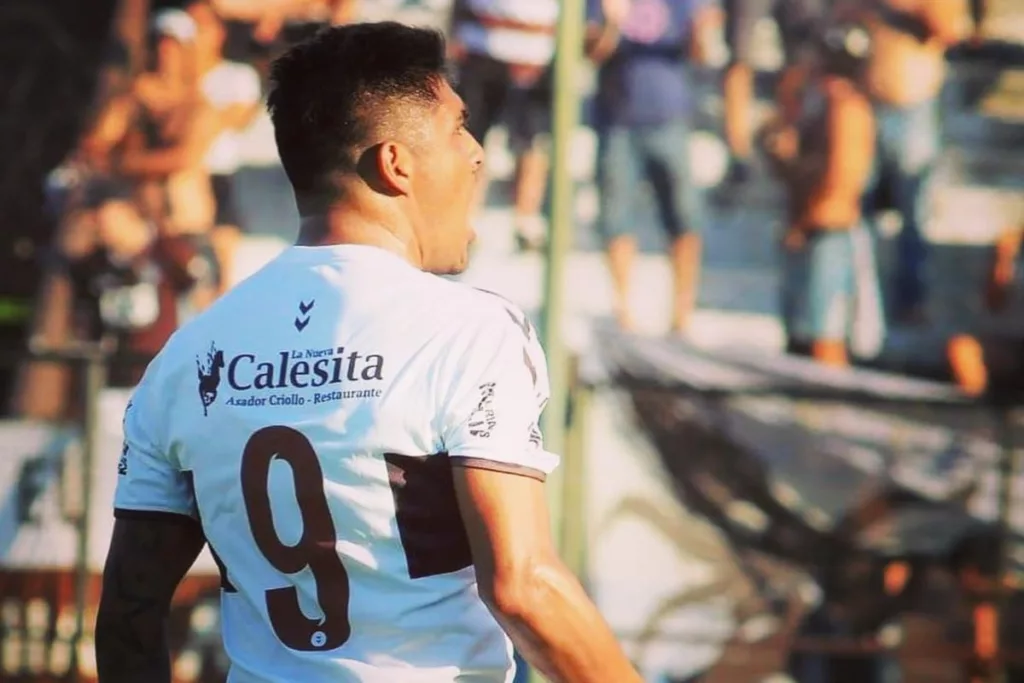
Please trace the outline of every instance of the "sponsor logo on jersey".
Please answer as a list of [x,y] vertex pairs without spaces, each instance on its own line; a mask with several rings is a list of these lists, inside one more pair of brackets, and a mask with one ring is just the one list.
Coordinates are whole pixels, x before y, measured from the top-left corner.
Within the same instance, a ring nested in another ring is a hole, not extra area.
[[298,305],[299,309],[299,315],[296,316],[293,323],[297,331],[302,332],[308,325],[311,319],[310,313],[315,304],[315,300],[311,300],[308,304],[302,301],[300,301]]
[[480,385],[478,389],[480,396],[477,407],[470,416],[468,423],[469,432],[473,436],[481,438],[490,438],[492,431],[496,425],[496,419],[493,407],[493,401],[496,383],[491,382]]
[[[352,398],[378,398],[383,392],[373,384],[384,380],[384,357],[378,354],[366,354],[344,347],[317,349],[288,350],[268,355],[246,352],[226,356],[212,345],[205,364],[199,362],[200,395],[205,411],[217,400],[218,392],[230,389],[234,394],[225,401],[226,405],[253,407],[258,406],[300,406],[308,403],[317,404]],[[226,386],[221,386],[222,374]]]
[[221,372],[225,365],[223,352],[212,342],[204,360],[197,355],[196,359],[198,379],[198,389],[204,412],[204,416],[208,416],[208,408],[216,401],[221,380]]

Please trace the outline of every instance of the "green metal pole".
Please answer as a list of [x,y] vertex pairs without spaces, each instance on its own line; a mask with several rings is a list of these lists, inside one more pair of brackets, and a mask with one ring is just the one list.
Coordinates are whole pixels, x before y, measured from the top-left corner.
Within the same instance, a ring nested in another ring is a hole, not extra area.
[[587,444],[586,435],[591,387],[574,375],[570,399],[570,417],[566,441],[563,475],[562,529],[560,548],[562,558],[571,571],[582,581],[586,589],[588,583],[586,567],[588,532],[586,521],[586,454]]
[[81,680],[81,654],[86,628],[92,626],[85,623],[85,616],[89,603],[90,570],[89,557],[93,473],[95,461],[95,451],[100,419],[99,410],[100,395],[106,383],[106,358],[100,345],[89,352],[84,368],[85,376],[84,414],[80,490],[81,511],[77,520],[78,532],[75,567],[75,630],[72,638],[71,673],[73,682]]
[[[566,261],[574,237],[574,183],[570,172],[572,144],[579,122],[580,112],[579,82],[583,50],[585,10],[584,0],[561,0],[554,66],[554,82],[551,173],[551,216],[546,261],[543,306],[540,329],[548,361],[551,393],[542,424],[547,450],[565,455],[569,391],[569,361],[561,330],[565,311]],[[548,487],[554,537],[561,547],[565,466],[553,475]],[[533,683],[540,683],[545,679],[532,670],[528,679]]]
[[[555,59],[551,175],[551,217],[545,274],[543,309],[541,323],[542,340],[547,354],[551,386],[551,396],[545,414],[543,428],[548,450],[564,454],[568,397],[568,354],[563,341],[561,328],[565,312],[566,264],[574,233],[574,183],[570,173],[572,142],[579,123],[580,109],[579,86],[584,34],[584,0],[562,0]],[[551,491],[557,491],[559,487],[554,485]],[[557,510],[555,524],[559,526]]]

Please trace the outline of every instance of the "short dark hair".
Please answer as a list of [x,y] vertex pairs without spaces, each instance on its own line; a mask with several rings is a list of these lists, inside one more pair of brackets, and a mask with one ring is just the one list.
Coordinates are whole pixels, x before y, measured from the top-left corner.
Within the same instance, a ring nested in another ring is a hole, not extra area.
[[445,40],[441,33],[431,29],[415,28],[394,22],[354,24],[323,29],[311,38],[291,48],[272,64],[268,108],[274,127],[279,157],[297,195],[319,195],[332,189],[329,180],[333,174],[356,171],[360,155],[375,142],[374,136],[388,120],[396,105],[412,102],[431,104],[438,102],[438,86],[447,79]]

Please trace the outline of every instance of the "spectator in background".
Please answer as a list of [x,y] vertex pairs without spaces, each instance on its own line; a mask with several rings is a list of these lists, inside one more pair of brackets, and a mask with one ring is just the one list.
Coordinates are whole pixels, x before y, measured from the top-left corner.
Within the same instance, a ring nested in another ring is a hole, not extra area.
[[194,45],[196,28],[192,19],[184,9],[163,9],[153,15],[150,31],[150,53],[148,57],[148,69],[135,80],[135,93],[151,110],[164,111],[172,109],[187,96],[193,87],[197,76]]
[[[976,396],[988,392],[1004,395],[1013,394],[1018,401],[1024,390],[1024,341],[1019,335],[1005,334],[1001,335],[970,333],[955,334],[949,341],[946,350],[953,382],[968,394]],[[1000,314],[1006,311],[1017,276],[1024,233],[1024,226],[1003,231],[994,244],[991,264],[986,277],[984,299],[989,312]]]
[[[195,59],[195,23],[184,9],[175,8],[162,10],[152,15],[149,36],[150,55],[145,70],[136,75],[132,90],[139,106],[128,135],[115,158],[119,162],[126,152],[169,147],[169,141],[188,129],[194,112],[195,95],[198,81]],[[146,220],[162,227],[168,220],[168,201],[167,172],[150,173],[148,169],[136,174],[131,167],[120,169],[122,175],[135,183],[137,203]]]
[[[848,345],[871,324],[877,331],[873,343],[875,352],[881,343],[881,314],[877,278],[869,232],[862,226],[861,203],[870,178],[875,140],[875,126],[870,100],[859,83],[870,56],[871,42],[867,28],[857,24],[837,23],[824,30],[814,50],[809,82],[801,99],[798,119],[792,124],[784,120],[766,129],[763,145],[785,184],[789,203],[782,307],[789,352],[809,355],[826,365],[842,367],[849,364]],[[874,304],[875,315],[863,316],[869,304]]]
[[[200,258],[188,241],[160,236],[142,217],[131,202],[121,198],[98,198],[99,205],[82,207],[92,210],[93,220],[79,223],[61,251],[76,294],[79,336],[94,340],[104,337],[115,341],[117,351],[151,357],[157,354],[178,325],[178,299],[195,285],[196,259]],[[113,386],[129,387],[135,385],[143,375],[144,363],[114,363],[108,382]]]
[[599,65],[595,110],[595,126],[598,137],[597,181],[600,194],[599,228],[605,240],[614,293],[614,310],[619,325],[627,330],[633,327],[630,299],[630,281],[637,248],[633,230],[636,214],[636,199],[646,181],[653,189],[662,226],[671,241],[670,258],[673,276],[672,333],[685,333],[696,303],[701,263],[701,229],[704,223],[703,198],[690,176],[688,148],[694,95],[686,69],[690,59],[702,59],[699,48],[706,43],[703,35],[714,22],[713,6],[701,0],[591,0],[588,5],[587,55]]
[[1024,238],[1024,226],[1004,230],[998,237],[995,242],[990,266],[987,275],[985,297],[987,307],[994,312],[1001,312],[1007,307],[1009,296],[1018,272],[1018,263]]
[[928,185],[940,153],[939,97],[946,75],[945,50],[967,37],[970,26],[968,0],[843,0],[841,11],[867,21],[875,50],[865,73],[867,91],[874,104],[878,130],[876,164],[872,190],[865,198],[865,215],[870,220],[887,207],[895,209],[902,219],[902,228],[897,240],[897,260],[889,298],[894,319],[908,324],[924,320],[926,298],[925,271],[928,252],[923,230],[928,218]]
[[[74,340],[112,340],[117,351],[154,356],[178,324],[177,298],[187,292],[194,283],[190,274],[196,270],[188,244],[172,238],[158,238],[156,228],[137,210],[133,185],[113,173],[116,150],[128,134],[139,105],[130,91],[110,93],[75,150],[51,179],[51,209],[60,223],[52,259],[40,303],[40,317],[32,336],[58,346]],[[36,364],[26,364],[15,399],[16,409],[32,414],[45,409],[50,417],[67,416],[66,410],[79,411],[73,378],[60,367],[48,374]],[[140,378],[144,365],[115,362],[109,381],[116,386],[131,386]],[[36,394],[40,391],[46,392],[45,405]]]
[[[552,86],[551,64],[555,47],[554,37],[559,11],[559,0],[456,0],[453,8],[450,48],[458,70],[458,90],[471,114],[468,126],[470,133],[483,144],[489,131],[503,119],[508,125],[510,147],[516,158],[515,189],[515,234],[519,248],[539,248],[546,239],[546,224],[541,214],[547,185],[548,161],[545,141],[550,129]],[[486,182],[481,184],[481,197],[486,196]]]
[[984,42],[985,23],[987,19],[989,11],[988,0],[969,0],[969,10],[971,22],[971,35],[970,39],[972,44],[978,45]]
[[262,99],[260,76],[249,64],[224,59],[223,52],[226,36],[225,25],[207,2],[199,2],[189,5],[189,15],[195,26],[195,40],[194,45],[200,93],[206,105],[214,110],[221,131],[213,141],[203,160],[210,178],[215,208],[211,238],[220,271],[221,293],[233,280],[233,262],[242,226],[242,219],[235,194],[234,177],[241,164],[242,144],[241,134],[253,121],[260,110]]
[[104,91],[102,100],[80,141],[64,161],[49,174],[45,188],[48,211],[56,222],[64,221],[70,212],[83,210],[82,206],[97,206],[96,197],[100,195],[128,199],[133,197],[133,186],[112,174],[111,159],[113,150],[124,140],[138,110],[138,102],[130,91],[130,83],[126,82],[120,89]]
[[[192,311],[200,310],[210,303],[220,288],[219,263],[213,249],[211,236],[216,210],[209,173],[204,161],[215,140],[225,128],[221,114],[202,97],[198,78],[192,78],[178,101],[161,100],[156,102],[147,99],[138,85],[135,89],[141,104],[135,124],[115,158],[115,172],[133,181],[139,187],[137,194],[144,218],[155,226],[161,236],[173,237],[188,241],[203,258],[190,261],[194,267],[202,267],[202,272],[193,273],[198,283],[186,301]],[[196,63],[195,33],[186,48],[187,59]],[[192,11],[206,4],[202,0],[189,4]],[[183,309],[178,317],[187,318],[189,313]],[[139,81],[151,77],[151,73],[140,75]]]
[[[240,132],[252,122],[260,107],[261,89],[259,74],[248,64],[224,60],[223,52],[227,30],[208,0],[189,0],[182,9],[163,10],[154,17],[155,44],[158,56],[154,71],[139,77],[136,92],[145,105],[150,119],[162,118],[161,127],[166,138],[169,129],[196,130],[181,117],[209,118],[220,131],[210,143],[202,162],[203,168],[175,174],[167,179],[175,211],[172,228],[184,228],[198,239],[199,233],[209,233],[204,239],[216,259],[220,294],[232,279],[231,268],[240,232],[240,218],[233,191],[233,177],[240,164]],[[149,181],[147,204],[162,203],[162,194],[152,186],[158,182]],[[208,227],[198,228],[201,223],[210,223]]]
[[[44,187],[45,209],[55,228],[54,247],[48,251],[27,337],[27,345],[47,348],[62,347],[75,340],[72,285],[61,253],[84,253],[92,242],[100,207],[106,198],[130,200],[133,194],[130,184],[122,183],[110,173],[111,150],[122,140],[136,111],[136,102],[130,91],[128,54],[120,43],[110,44],[101,67],[95,98],[89,109],[83,133],[78,144],[47,177]],[[12,413],[23,418],[57,420],[68,419],[80,407],[71,401],[79,394],[71,387],[75,375],[66,364],[31,361],[21,363],[13,374],[15,379],[9,399]]]
[[251,24],[253,38],[260,44],[268,46],[276,42],[293,43],[326,26],[347,24],[355,20],[361,8],[362,0],[209,0],[213,9],[224,20]]
[[777,93],[781,114],[785,119],[792,120],[798,107],[798,91],[805,77],[806,68],[798,57],[806,52],[799,49],[812,38],[824,12],[823,0],[724,0],[725,16],[725,37],[730,53],[730,63],[724,78],[725,133],[732,156],[729,179],[736,184],[748,179],[753,136],[751,114],[754,97],[754,74],[752,63],[755,30],[758,23],[770,16],[775,20],[782,47],[784,62]]

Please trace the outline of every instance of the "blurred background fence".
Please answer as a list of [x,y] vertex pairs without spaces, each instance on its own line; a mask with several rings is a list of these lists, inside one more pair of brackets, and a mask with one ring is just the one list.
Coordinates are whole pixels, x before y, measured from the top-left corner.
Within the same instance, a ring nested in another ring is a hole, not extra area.
[[[681,343],[631,340],[606,331],[601,337],[606,366],[587,372],[587,434],[584,517],[588,521],[586,575],[600,603],[652,673],[671,670],[681,679],[697,673],[712,681],[766,680],[782,672],[806,681],[966,681],[1004,673],[1016,681],[1023,654],[1018,640],[1021,514],[1013,500],[1019,490],[1020,414],[1012,405],[967,401],[942,385],[869,372],[856,377],[827,371],[804,359],[782,361],[747,352],[712,352]],[[997,647],[999,671],[984,669],[977,655]],[[657,558],[656,569],[638,559]],[[985,630],[1001,622],[998,636]]]
[[[121,450],[120,420],[130,392],[106,387],[111,367],[145,365],[150,358],[115,356],[106,343],[72,345],[58,350],[34,349],[27,353],[3,355],[0,361],[9,366],[29,362],[45,364],[61,371],[78,387],[70,419],[57,421],[0,419],[0,442],[5,444],[0,464],[0,590],[0,680],[21,683],[87,682],[96,680],[93,635],[103,562],[113,523],[111,508],[114,482],[108,474],[116,473]],[[206,550],[175,596],[169,623],[170,645],[174,654],[175,681],[224,681],[226,661],[220,645],[217,607],[221,578]]]

